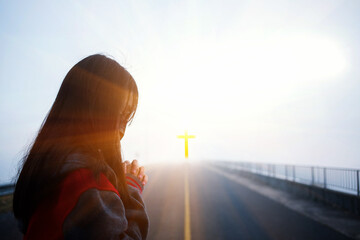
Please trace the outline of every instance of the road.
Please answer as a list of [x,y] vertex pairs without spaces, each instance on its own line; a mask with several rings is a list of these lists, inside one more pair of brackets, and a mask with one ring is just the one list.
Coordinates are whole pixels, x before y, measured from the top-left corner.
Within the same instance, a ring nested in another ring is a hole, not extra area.
[[199,164],[183,165],[185,164],[165,165],[159,165],[151,167],[148,173],[149,181],[143,194],[150,220],[150,226],[149,239],[184,239],[184,213],[186,208],[184,194],[185,173],[188,171],[190,222],[191,239],[195,240],[208,239],[306,239],[348,239],[348,238],[326,226],[285,207],[280,204],[246,188],[238,183],[232,181]]

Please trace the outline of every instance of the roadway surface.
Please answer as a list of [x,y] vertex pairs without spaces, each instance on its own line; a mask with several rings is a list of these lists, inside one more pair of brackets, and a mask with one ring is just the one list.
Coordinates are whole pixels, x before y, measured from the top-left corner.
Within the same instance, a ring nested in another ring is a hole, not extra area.
[[171,165],[158,165],[148,170],[149,181],[143,194],[150,220],[150,230],[148,239],[184,239],[184,213],[185,209],[184,188],[185,171],[188,171],[190,220],[191,239],[195,240],[208,239],[301,239],[350,239],[330,228],[287,208],[280,204],[261,195],[198,164],[192,164],[188,166],[183,164]]
[[[149,181],[144,191],[143,195],[150,221],[150,228],[148,239],[152,240],[173,239],[190,240],[189,235],[184,239],[185,212],[186,208],[190,211],[187,221],[192,240],[233,239],[294,239],[308,240],[315,239],[348,239],[343,235],[327,227],[253,191],[198,164],[184,165],[185,164],[163,165],[148,166]],[[0,216],[0,239],[22,239],[17,229],[15,220],[9,212]],[[185,176],[186,170],[188,175],[188,204],[185,204]]]

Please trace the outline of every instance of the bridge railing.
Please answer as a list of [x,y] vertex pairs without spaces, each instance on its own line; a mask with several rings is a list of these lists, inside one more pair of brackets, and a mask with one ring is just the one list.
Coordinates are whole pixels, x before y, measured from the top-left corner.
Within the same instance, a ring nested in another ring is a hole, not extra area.
[[337,191],[343,192],[354,195],[360,196],[360,170],[358,169],[335,168],[329,167],[307,166],[294,165],[274,164],[262,163],[246,162],[224,161],[220,161],[222,166],[226,165],[230,168],[236,170],[240,170],[262,175],[278,178],[300,183]]
[[7,184],[0,184],[0,196],[8,195],[13,193],[14,191],[15,185],[11,183]]

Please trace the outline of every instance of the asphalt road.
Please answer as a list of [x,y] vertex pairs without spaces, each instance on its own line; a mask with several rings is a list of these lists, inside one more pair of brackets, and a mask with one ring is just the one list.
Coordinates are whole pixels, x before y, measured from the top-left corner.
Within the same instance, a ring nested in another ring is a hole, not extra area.
[[298,239],[349,239],[343,235],[303,215],[293,211],[274,201],[269,199],[198,164],[192,164],[187,167],[183,164],[176,165],[160,165],[152,167],[148,173],[149,181],[143,194],[150,220],[150,226],[149,239],[184,239],[184,213],[185,209],[184,190],[184,183],[185,171],[188,171],[191,239],[195,240],[208,239]]

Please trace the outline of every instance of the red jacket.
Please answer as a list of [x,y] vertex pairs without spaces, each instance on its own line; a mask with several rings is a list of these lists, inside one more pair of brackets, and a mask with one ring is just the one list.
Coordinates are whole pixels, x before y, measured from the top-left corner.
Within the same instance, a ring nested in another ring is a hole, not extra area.
[[113,191],[120,197],[119,193],[106,177],[105,175],[101,173],[98,183],[94,178],[93,173],[88,169],[82,168],[69,173],[68,175],[60,185],[60,190],[56,201],[48,202],[45,204],[41,204],[32,217],[29,223],[26,234],[24,236],[24,240],[39,239],[37,240],[46,239],[63,239],[62,225],[65,219],[75,206],[81,194],[92,187],[100,190]]

